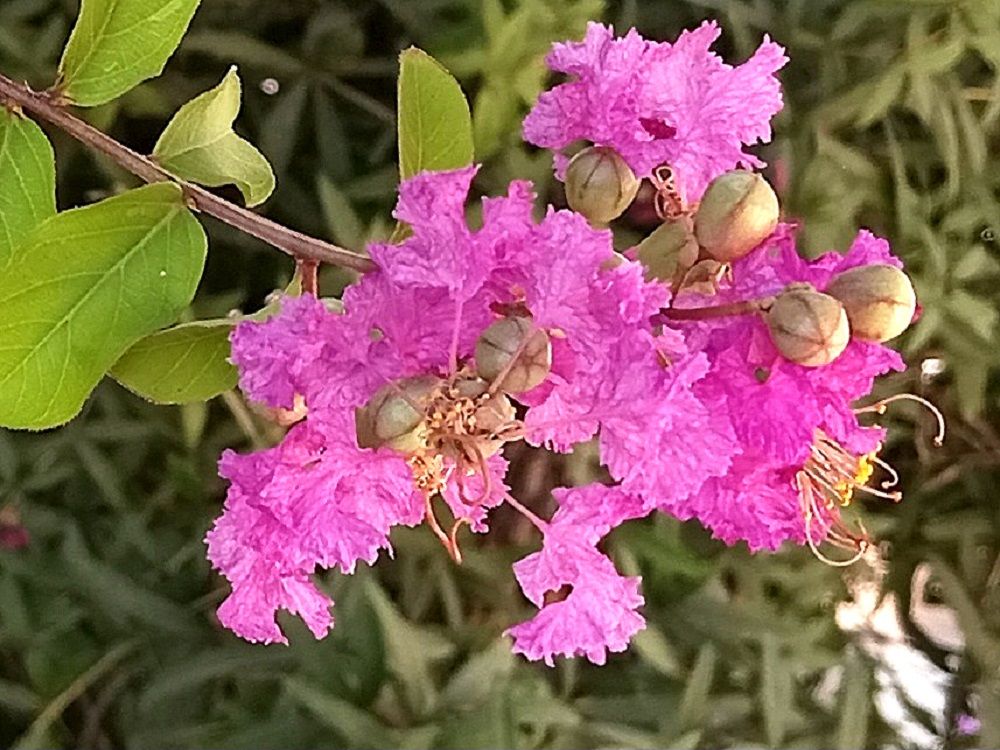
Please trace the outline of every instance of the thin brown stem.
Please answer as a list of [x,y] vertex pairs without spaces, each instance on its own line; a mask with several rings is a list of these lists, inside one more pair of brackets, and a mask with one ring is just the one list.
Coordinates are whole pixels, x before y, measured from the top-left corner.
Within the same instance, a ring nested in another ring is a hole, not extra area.
[[105,155],[125,170],[147,182],[171,181],[181,186],[192,207],[273,246],[294,257],[333,264],[361,272],[369,272],[376,268],[375,264],[365,256],[298,232],[226,200],[201,187],[182,180],[171,174],[152,159],[136,152],[70,113],[56,94],[32,91],[29,87],[0,74],[0,102],[12,108],[19,108],[57,127],[86,146]]
[[297,264],[300,276],[303,295],[310,295],[314,297],[318,297],[318,270],[319,262],[315,260],[299,258]]
[[674,320],[702,320],[756,313],[766,311],[773,301],[772,296],[755,300],[698,308],[669,308],[661,309],[660,313],[663,318]]

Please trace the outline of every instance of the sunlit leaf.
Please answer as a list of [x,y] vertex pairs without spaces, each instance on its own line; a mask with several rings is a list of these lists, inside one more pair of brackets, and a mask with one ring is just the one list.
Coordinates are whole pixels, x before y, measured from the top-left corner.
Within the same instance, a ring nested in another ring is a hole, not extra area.
[[275,186],[274,174],[266,159],[254,146],[234,132],[232,126],[241,106],[241,85],[235,67],[232,67],[218,86],[204,93],[182,106],[169,123],[154,147],[153,155],[168,170],[181,178],[212,187],[234,183],[240,190],[248,207],[258,205],[269,197]]
[[111,101],[143,81],[159,75],[179,43],[191,20],[200,0],[82,0],[79,15],[59,65],[61,93],[79,106],[94,106]]
[[420,49],[410,47],[400,55],[400,70],[398,86],[398,132],[400,175],[404,180],[422,171],[455,169],[469,165],[473,158],[473,141],[471,117],[467,101],[458,83],[442,65]]
[[32,230],[44,220],[55,214],[55,166],[52,148],[42,130],[32,121],[13,114],[0,105],[0,274],[11,261],[14,248]]
[[238,378],[236,369],[229,361],[230,348],[229,335],[236,321],[224,319],[186,323],[157,332],[138,341],[118,360],[109,373],[123,385],[140,396],[156,403],[175,404],[204,401],[234,387]]
[[183,203],[180,187],[157,183],[92,205],[59,214],[42,223],[17,249],[5,273],[0,276],[0,306],[4,311],[0,357],[0,423],[8,427],[38,429],[58,425],[73,417],[107,369],[138,339],[173,322],[192,298],[202,272],[206,250],[205,233]]

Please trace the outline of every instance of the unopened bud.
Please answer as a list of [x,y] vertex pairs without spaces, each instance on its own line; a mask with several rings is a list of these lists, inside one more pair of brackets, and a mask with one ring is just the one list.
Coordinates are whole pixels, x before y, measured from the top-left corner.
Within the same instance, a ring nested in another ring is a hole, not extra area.
[[846,314],[840,302],[830,296],[816,291],[808,285],[791,285],[777,297],[767,313],[766,319],[772,340],[779,352],[787,359],[803,366],[816,367],[828,364],[837,358],[844,350],[849,342],[850,331]]
[[695,231],[698,242],[709,256],[720,262],[731,263],[745,256],[771,234],[777,226],[780,211],[777,196],[767,181],[756,173],[744,170],[734,170],[721,175],[710,183],[698,207],[695,219]]
[[506,372],[499,386],[501,390],[514,394],[530,390],[543,382],[550,372],[552,360],[551,343],[547,333],[538,327],[528,318],[513,315],[497,321],[484,330],[477,341],[475,350],[476,368],[478,375],[488,381],[493,381]]
[[673,221],[664,222],[639,244],[636,249],[636,256],[645,269],[647,281],[655,279],[666,282],[670,282],[679,269],[690,269],[697,261],[699,248],[694,236],[693,225],[689,217],[685,216]]
[[569,206],[595,224],[605,224],[621,215],[635,199],[640,183],[629,166],[616,151],[608,147],[591,146],[576,154],[567,166],[565,180],[566,195]]
[[418,376],[387,384],[378,390],[364,406],[355,410],[357,440],[360,448],[376,448],[385,446],[404,453],[414,452],[419,446],[418,428],[424,420],[424,411],[434,392],[441,384],[440,380],[432,376]]
[[879,264],[854,268],[837,275],[828,286],[826,292],[840,301],[845,308],[852,334],[857,339],[875,342],[885,342],[899,335],[909,326],[915,312],[916,298],[912,284],[906,274],[894,266]]

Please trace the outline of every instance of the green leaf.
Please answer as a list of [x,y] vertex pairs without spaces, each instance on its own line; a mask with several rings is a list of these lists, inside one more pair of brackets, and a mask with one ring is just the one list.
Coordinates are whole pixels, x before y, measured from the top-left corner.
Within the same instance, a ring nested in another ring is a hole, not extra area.
[[848,654],[845,665],[839,717],[834,747],[838,750],[861,750],[870,745],[867,741],[868,727],[872,705],[869,669],[859,654],[852,650]]
[[241,85],[235,67],[232,67],[218,86],[183,105],[169,123],[153,149],[153,154],[163,167],[181,178],[212,187],[234,183],[240,190],[248,207],[258,205],[269,197],[275,186],[275,176],[265,157],[251,144],[233,131],[232,126],[241,106]]
[[716,648],[711,642],[707,642],[700,649],[682,695],[679,710],[680,725],[686,729],[698,727],[707,715],[717,656]]
[[422,50],[411,47],[401,53],[398,87],[398,133],[400,173],[403,180],[425,170],[448,170],[468,166],[473,160],[473,135],[469,105],[457,81],[441,64]]
[[294,678],[287,678],[284,683],[286,690],[291,697],[314,715],[319,720],[342,736],[350,747],[392,747],[397,746],[393,733],[370,714],[348,702],[312,687],[304,682]]
[[180,404],[207,400],[235,386],[238,379],[237,371],[228,359],[230,352],[229,335],[236,321],[230,320],[209,320],[183,324],[157,332],[138,341],[122,356],[110,371],[110,375],[129,390],[153,402],[164,404]]
[[762,647],[760,697],[766,734],[770,747],[777,747],[782,744],[788,723],[790,704],[792,693],[791,677],[780,651],[780,643],[773,633],[766,633],[761,640]]
[[82,0],[80,12],[59,65],[59,88],[64,95],[79,106],[96,106],[113,100],[145,80],[159,75],[184,34],[200,0]]
[[10,263],[14,248],[28,233],[44,220],[55,214],[55,167],[52,147],[41,129],[32,121],[9,112],[0,105],[0,273]]
[[96,682],[112,670],[135,649],[135,644],[130,642],[118,644],[77,677],[68,688],[57,696],[40,712],[26,732],[13,745],[14,750],[31,750],[51,746],[48,733],[53,724],[59,720],[65,710]]
[[454,652],[454,646],[438,634],[428,629],[419,627],[404,618],[378,584],[370,583],[367,587],[367,592],[383,631],[389,669],[400,684],[408,705],[418,716],[428,713],[438,699],[433,677],[433,664],[448,658]]
[[173,322],[192,299],[205,263],[206,239],[203,230],[185,206],[179,186],[163,183],[141,188],[86,207],[61,213],[42,223],[16,250],[6,272],[0,276],[0,303],[5,315],[0,331],[0,425],[17,428],[41,429],[63,424],[79,412],[87,396],[110,366],[138,339]]

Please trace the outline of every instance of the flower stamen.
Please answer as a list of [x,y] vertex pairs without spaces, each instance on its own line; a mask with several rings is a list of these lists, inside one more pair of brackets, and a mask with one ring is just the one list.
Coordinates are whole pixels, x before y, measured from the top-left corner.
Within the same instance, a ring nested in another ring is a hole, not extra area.
[[887,406],[895,401],[908,400],[913,401],[923,406],[931,412],[936,419],[938,429],[933,442],[935,446],[939,447],[944,443],[946,424],[942,412],[929,400],[911,393],[900,393],[888,397],[868,406],[853,409],[855,414],[868,413],[884,414],[887,410]]
[[[856,492],[862,492],[894,502],[902,501],[902,492],[888,492],[867,486],[877,465],[891,473],[891,479],[883,484],[883,488],[898,484],[898,474],[885,462],[877,457],[877,450],[861,456],[853,455],[823,430],[816,430],[809,457],[801,470],[795,476],[805,528],[806,541],[814,555],[826,564],[840,567],[852,564],[862,557],[871,547],[871,541],[863,524],[857,521],[858,531],[850,529],[840,517],[839,508],[850,505]],[[839,561],[829,558],[819,550],[813,531],[816,520],[826,520],[828,527],[821,540],[854,553],[848,560]]]
[[650,180],[656,190],[654,201],[654,208],[657,215],[663,221],[675,220],[681,216],[692,213],[693,209],[685,206],[676,185],[673,170],[669,165],[662,165],[653,170]]

